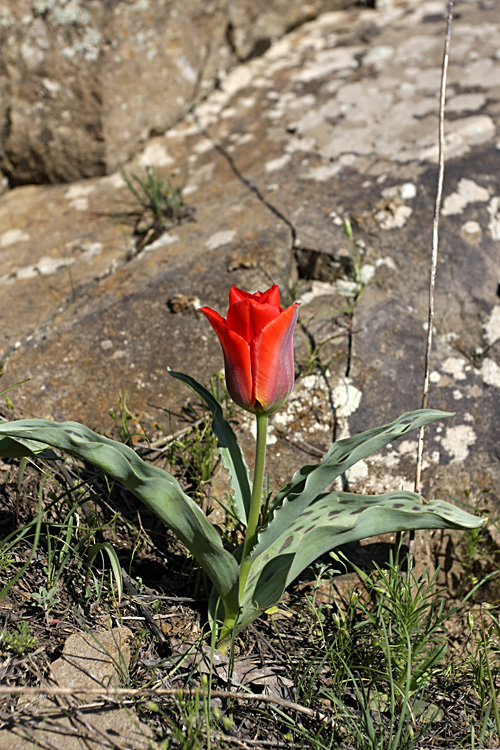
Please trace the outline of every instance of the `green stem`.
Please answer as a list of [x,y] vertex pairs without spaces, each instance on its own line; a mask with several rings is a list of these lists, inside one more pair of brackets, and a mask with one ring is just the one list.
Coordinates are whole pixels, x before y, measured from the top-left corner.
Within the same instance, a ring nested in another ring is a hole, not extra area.
[[[264,475],[267,435],[268,415],[256,414],[257,428],[255,463],[251,499],[243,550],[240,565],[240,578],[239,595],[240,601],[244,590],[250,568],[248,557],[256,541],[261,504]],[[226,602],[224,621],[219,636],[217,647],[219,652],[226,654],[230,644],[233,631],[240,613],[229,608]]]
[[256,541],[259,518],[260,514],[262,493],[264,476],[267,436],[268,414],[256,414],[257,424],[256,448],[254,474],[250,507],[244,544],[240,566],[240,600],[244,590],[250,566],[248,557]]
[[231,614],[230,612],[225,618],[221,629],[218,634],[219,638],[216,647],[220,654],[227,655],[231,642],[234,629],[237,621],[238,613]]

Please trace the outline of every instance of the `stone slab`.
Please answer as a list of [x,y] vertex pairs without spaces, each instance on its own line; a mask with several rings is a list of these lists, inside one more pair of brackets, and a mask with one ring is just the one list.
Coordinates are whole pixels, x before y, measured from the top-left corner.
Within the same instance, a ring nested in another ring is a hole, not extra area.
[[[137,718],[131,710],[112,704],[97,709],[90,704],[95,704],[96,696],[91,694],[85,699],[85,693],[79,693],[78,699],[62,695],[55,697],[21,698],[14,725],[0,730],[0,750],[28,750],[34,747],[56,750],[98,750],[103,747],[126,746],[134,750],[146,750],[155,746],[151,730]],[[130,644],[134,635],[127,627],[119,627],[107,632],[80,633],[69,636],[64,645],[62,656],[52,664],[51,686],[78,690],[119,685],[127,674],[130,660]]]
[[2,135],[0,167],[12,185],[31,183],[66,182],[112,172],[152,135],[162,133],[185,115],[193,104],[206,96],[237,61],[258,54],[289,29],[323,11],[345,6],[344,0],[193,0],[186,3],[173,0],[5,0],[0,10],[0,131]]
[[[276,484],[288,478],[299,462],[309,462],[338,437],[394,419],[401,412],[420,407],[433,210],[436,181],[438,92],[445,20],[442,9],[429,2],[416,5],[402,3],[382,11],[362,9],[324,14],[274,43],[265,54],[233,69],[222,85],[165,135],[150,140],[130,168],[148,164],[182,173],[187,165],[186,199],[195,209],[195,221],[178,226],[126,262],[112,263],[128,246],[124,235],[110,255],[109,272],[87,287],[82,263],[80,296],[42,314],[39,327],[16,321],[14,292],[1,329],[8,332],[9,314],[20,334],[4,348],[5,386],[29,376],[31,381],[12,393],[16,406],[40,417],[74,418],[109,432],[108,408],[117,404],[119,390],[132,392],[137,413],[147,424],[173,422],[186,398],[186,390],[167,376],[167,366],[193,374],[205,383],[223,365],[218,343],[196,309],[198,302],[224,311],[231,284],[255,290],[281,278],[284,295],[302,273],[295,288],[303,301],[297,339],[298,370],[304,375],[287,407],[274,418],[270,471]],[[454,420],[430,430],[426,460],[426,492],[434,494],[439,471],[439,491],[471,492],[477,507],[497,500],[499,400],[499,341],[498,258],[500,238],[498,24],[496,3],[462,4],[454,22],[449,77],[445,183],[437,293],[436,343],[433,361],[431,405],[458,413]],[[350,476],[351,488],[375,491],[412,485],[414,444],[404,440]],[[311,376],[307,363],[310,331],[314,332],[328,376]],[[124,187],[108,177],[99,199],[106,207],[124,202]],[[358,247],[349,267],[349,248],[341,225],[345,215],[351,218]],[[99,241],[99,232],[92,234],[92,213],[83,209],[79,222],[88,221],[89,241]],[[168,305],[176,293],[188,302],[184,305]],[[242,429],[251,444],[249,422],[242,417]],[[13,286],[23,298],[33,286]],[[369,282],[359,297],[359,278]],[[17,190],[7,196],[15,204]],[[12,229],[25,231],[19,221]]]

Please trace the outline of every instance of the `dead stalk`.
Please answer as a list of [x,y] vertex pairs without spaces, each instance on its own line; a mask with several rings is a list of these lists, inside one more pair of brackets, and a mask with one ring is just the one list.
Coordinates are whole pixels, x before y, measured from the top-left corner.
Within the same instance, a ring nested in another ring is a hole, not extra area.
[[[439,158],[438,177],[434,210],[432,245],[432,254],[429,289],[428,324],[425,359],[424,382],[422,400],[422,408],[424,409],[428,407],[430,367],[433,338],[433,333],[435,309],[435,290],[438,254],[439,236],[439,223],[442,198],[444,174],[444,130],[446,89],[454,0],[449,0],[448,5],[447,23],[442,64],[439,115],[439,142],[438,146]],[[423,450],[424,426],[419,431],[417,454],[415,482],[415,492],[420,493]]]

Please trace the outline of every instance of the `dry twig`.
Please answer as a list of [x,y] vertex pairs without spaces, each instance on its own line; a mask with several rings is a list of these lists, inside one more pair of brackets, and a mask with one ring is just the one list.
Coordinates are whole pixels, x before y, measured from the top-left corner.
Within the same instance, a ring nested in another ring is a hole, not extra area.
[[[149,689],[137,688],[117,688],[113,689],[99,688],[85,688],[42,686],[37,687],[7,686],[0,686],[0,695],[21,695],[25,698],[38,695],[51,696],[100,696],[104,702],[114,699],[129,698],[140,698],[157,699],[161,697],[177,696],[181,693],[185,697],[189,697],[201,692],[200,688],[170,689],[153,688]],[[210,696],[239,701],[253,701],[273,704],[285,709],[297,712],[324,722],[330,721],[329,717],[322,713],[296,703],[272,696],[243,692],[236,692],[220,690],[211,690]],[[79,709],[83,710],[86,706],[80,704]],[[92,708],[97,707],[94,702]],[[55,710],[51,708],[51,713]]]
[[[435,290],[438,254],[439,236],[439,226],[444,176],[444,129],[446,89],[454,0],[449,0],[448,4],[447,21],[441,73],[441,85],[440,89],[438,158],[439,166],[434,211],[431,267],[430,274],[428,320],[422,405],[423,409],[427,408],[428,404],[430,377],[430,367],[433,339],[433,333],[435,306]],[[420,493],[423,451],[424,427],[420,427],[417,451],[415,482],[415,492]]]

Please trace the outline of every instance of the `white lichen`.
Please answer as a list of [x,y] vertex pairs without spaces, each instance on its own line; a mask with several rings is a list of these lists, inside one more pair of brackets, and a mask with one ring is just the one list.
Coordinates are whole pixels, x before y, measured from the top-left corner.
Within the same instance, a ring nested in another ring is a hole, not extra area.
[[447,428],[444,436],[441,438],[442,446],[452,458],[452,462],[459,461],[463,461],[469,456],[469,447],[476,442],[477,438],[476,434],[472,426],[463,424]]
[[484,202],[488,201],[490,196],[488,190],[479,185],[471,179],[463,178],[458,183],[457,191],[447,196],[444,202],[442,212],[443,215],[452,215],[461,213],[468,204],[475,202]]
[[443,372],[452,376],[456,380],[466,380],[465,367],[466,364],[464,359],[460,358],[450,357],[445,360],[441,368]]
[[10,229],[3,233],[0,237],[0,247],[4,248],[16,243],[21,242],[25,242],[30,240],[30,235],[21,229]]
[[347,378],[345,381],[333,389],[332,394],[332,400],[336,410],[338,417],[347,417],[354,413],[359,408],[362,396],[362,392],[355,387]]
[[481,375],[483,382],[487,385],[493,386],[500,389],[500,368],[495,361],[487,357],[482,364],[481,371]]
[[487,321],[484,325],[484,337],[488,345],[493,345],[500,337],[500,305],[495,305],[492,309],[489,317]]
[[138,160],[138,164],[145,167],[147,166],[164,167],[169,166],[174,163],[174,159],[169,154],[164,144],[158,140],[152,140],[146,147]]
[[236,231],[232,230],[224,230],[212,234],[206,242],[204,246],[211,250],[215,250],[223,246],[229,244],[233,240],[236,235]]
[[490,217],[490,221],[488,227],[491,236],[495,241],[500,241],[500,199],[498,196],[494,196],[489,203],[487,210]]

